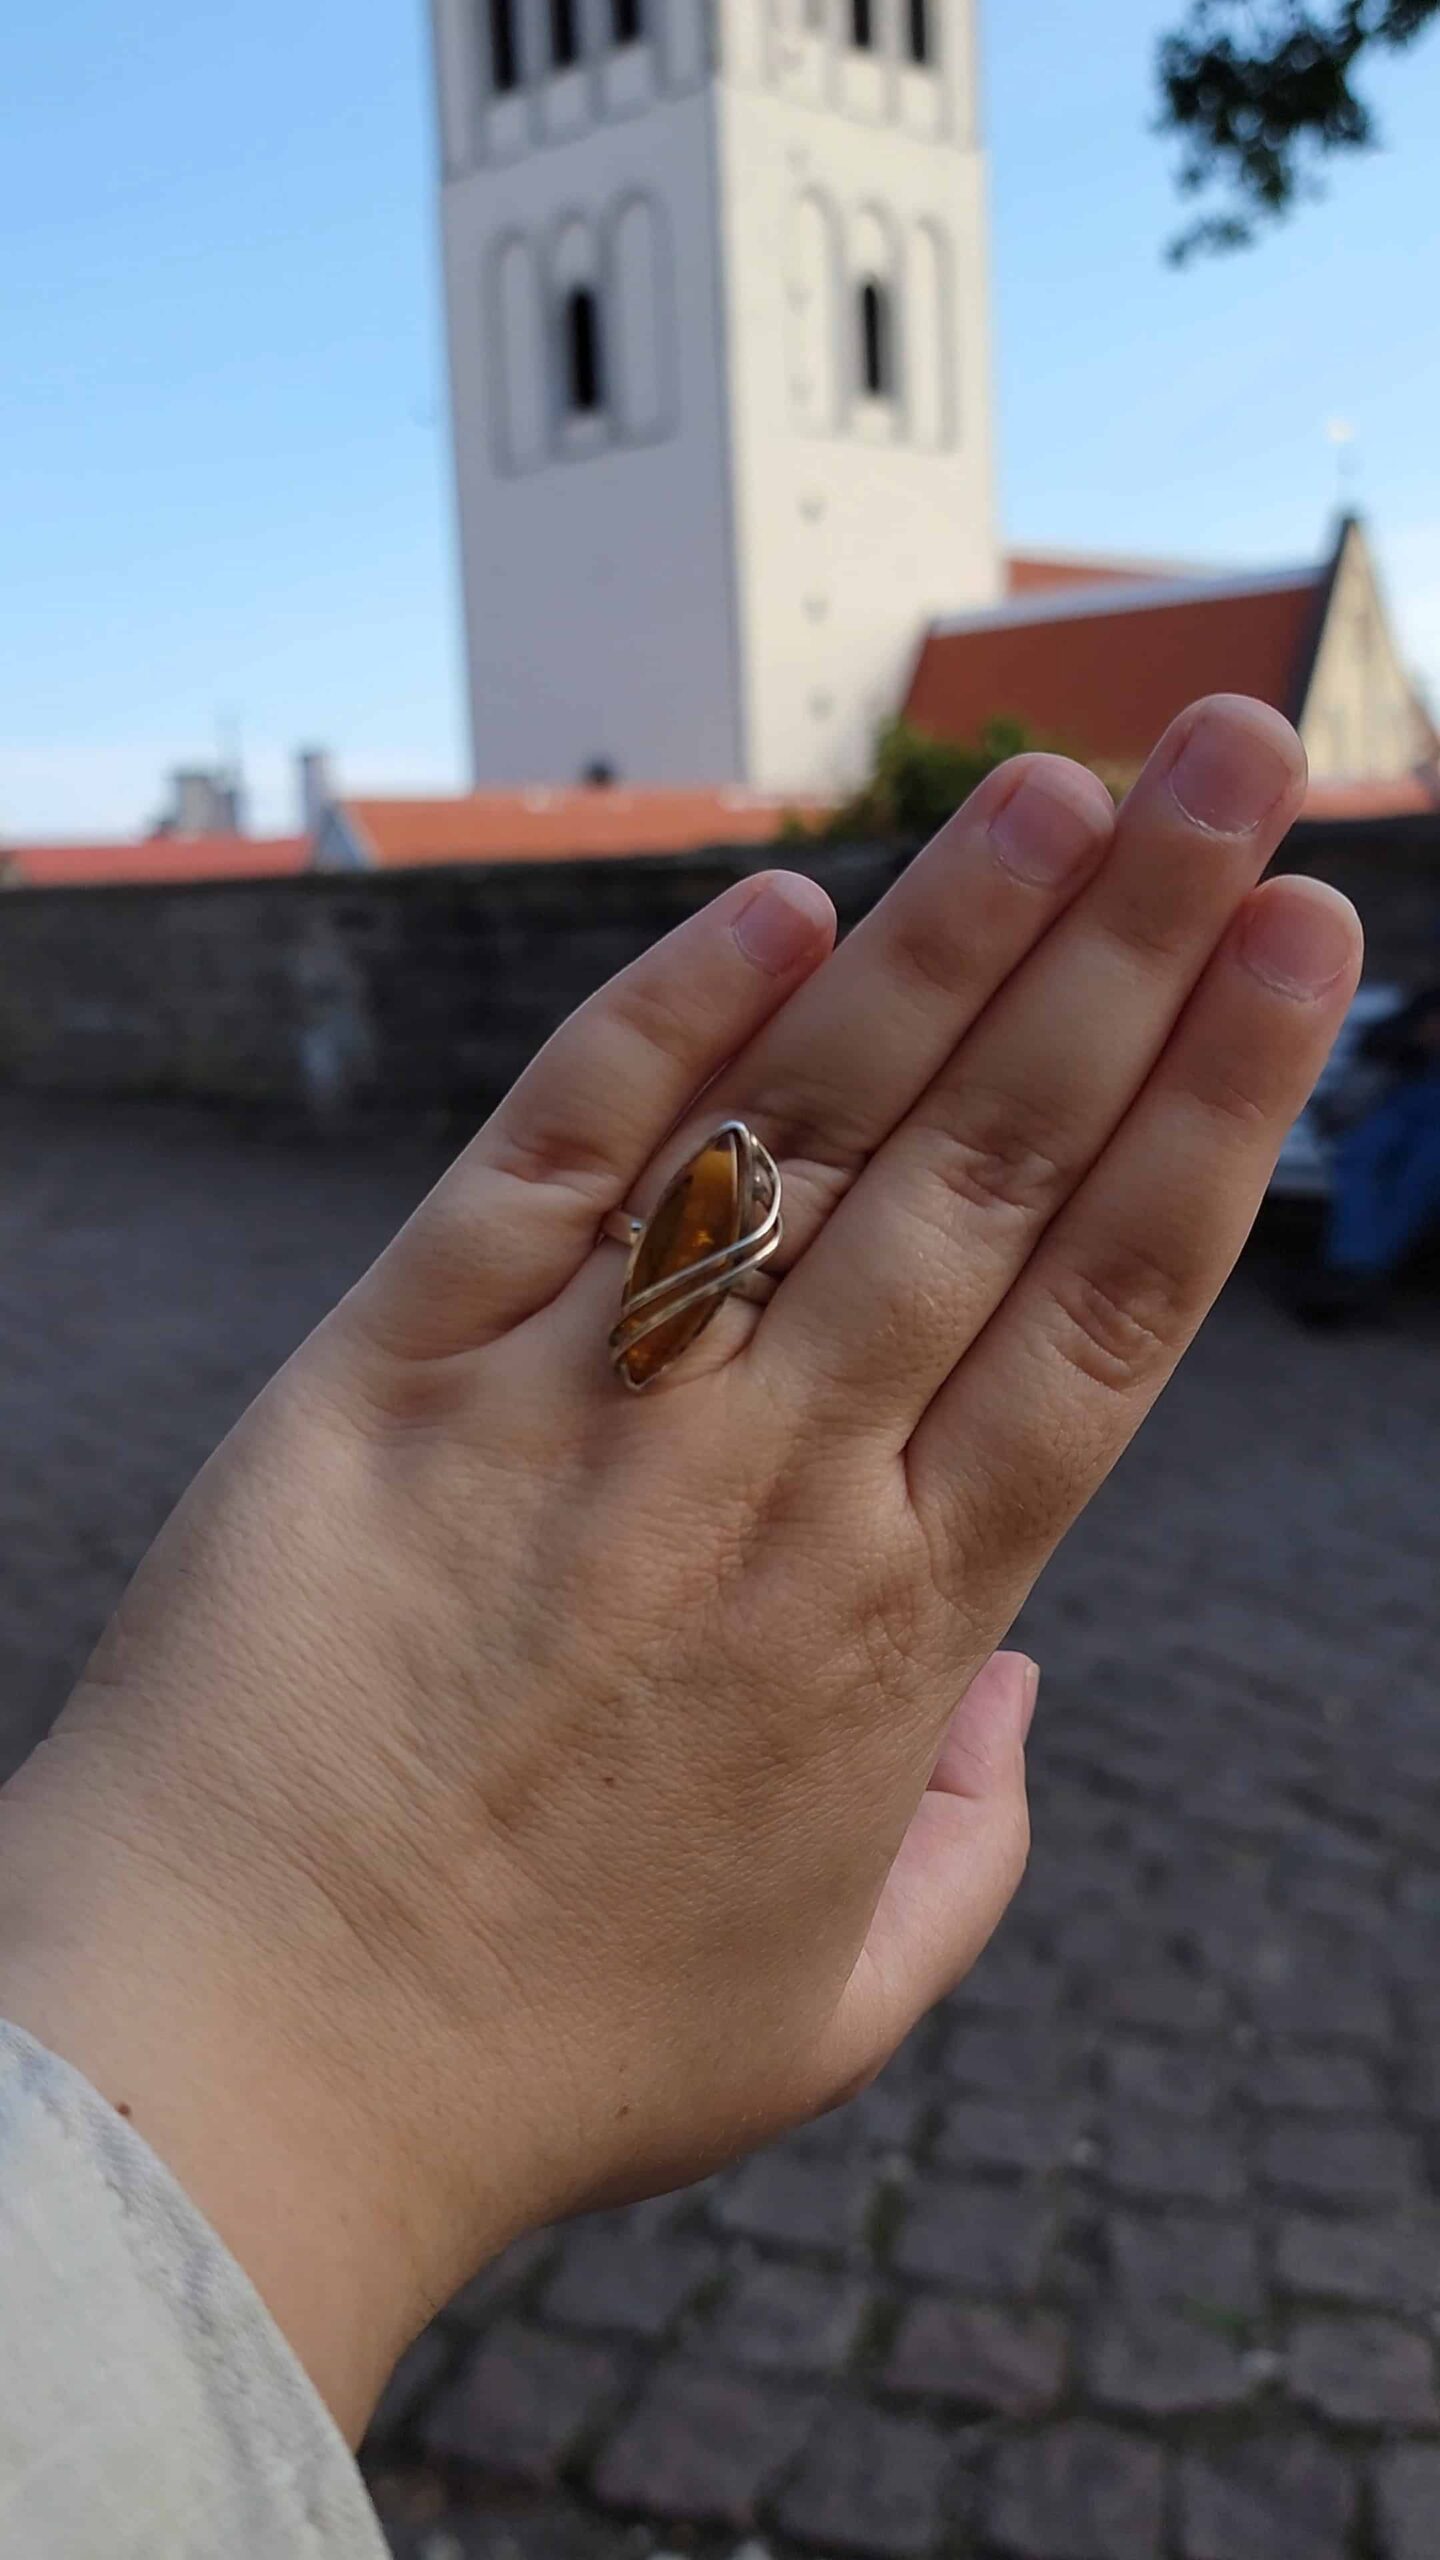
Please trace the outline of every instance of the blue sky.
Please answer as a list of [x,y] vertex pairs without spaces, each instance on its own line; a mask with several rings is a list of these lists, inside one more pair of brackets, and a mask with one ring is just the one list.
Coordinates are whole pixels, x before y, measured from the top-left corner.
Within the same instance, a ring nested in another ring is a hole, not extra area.
[[[0,158],[0,595],[0,833],[126,832],[153,811],[167,766],[211,753],[221,720],[238,723],[261,821],[288,817],[288,750],[307,738],[330,744],[352,784],[446,787],[463,779],[458,640],[435,255],[428,62],[421,0],[250,0],[246,9],[174,9],[171,0],[54,0],[8,12],[0,52],[6,131]],[[1390,148],[1332,174],[1329,197],[1251,256],[1174,273],[1160,252],[1177,219],[1170,147],[1152,136],[1151,60],[1164,0],[990,0],[986,11],[1002,504],[1012,539],[1261,562],[1311,555],[1336,503],[1329,418],[1353,422],[1358,494],[1371,515],[1408,650],[1440,693],[1440,324],[1436,317],[1440,32],[1372,80]]]

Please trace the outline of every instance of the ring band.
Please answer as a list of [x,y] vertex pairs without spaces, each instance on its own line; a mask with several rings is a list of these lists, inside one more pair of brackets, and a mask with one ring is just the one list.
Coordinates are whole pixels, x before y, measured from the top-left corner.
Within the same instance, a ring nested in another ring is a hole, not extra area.
[[744,1122],[727,1121],[676,1173],[648,1220],[617,1210],[603,1220],[600,1234],[627,1247],[620,1317],[608,1339],[612,1363],[625,1385],[637,1393],[656,1383],[703,1332],[728,1297],[740,1295],[764,1302],[777,1282],[763,1269],[782,1241],[781,1177],[774,1160]]

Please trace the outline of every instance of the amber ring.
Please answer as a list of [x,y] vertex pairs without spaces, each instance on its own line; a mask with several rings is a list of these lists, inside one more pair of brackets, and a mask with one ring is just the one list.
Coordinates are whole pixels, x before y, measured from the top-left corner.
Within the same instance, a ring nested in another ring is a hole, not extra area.
[[767,1298],[777,1283],[763,1268],[782,1242],[781,1176],[773,1158],[745,1123],[734,1119],[721,1126],[673,1177],[648,1220],[617,1211],[604,1220],[601,1233],[629,1249],[618,1320],[608,1340],[612,1365],[627,1387],[638,1393],[655,1384],[703,1332],[728,1297]]

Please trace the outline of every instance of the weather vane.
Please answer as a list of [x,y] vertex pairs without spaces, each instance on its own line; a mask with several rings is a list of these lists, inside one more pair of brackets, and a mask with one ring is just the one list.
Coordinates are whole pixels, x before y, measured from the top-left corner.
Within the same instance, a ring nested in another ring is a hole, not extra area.
[[1326,423],[1326,437],[1335,452],[1338,490],[1342,505],[1353,493],[1358,475],[1357,433],[1353,423],[1341,417],[1333,417]]

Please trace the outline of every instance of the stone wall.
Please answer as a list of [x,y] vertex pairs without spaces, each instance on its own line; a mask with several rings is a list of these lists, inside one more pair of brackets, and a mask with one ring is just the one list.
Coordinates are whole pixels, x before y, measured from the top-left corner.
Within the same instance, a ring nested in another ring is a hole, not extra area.
[[[325,1113],[366,1105],[475,1110],[500,1093],[564,1014],[616,970],[731,882],[774,859],[752,847],[668,858],[482,867],[214,884],[7,893],[0,901],[0,1084],[48,1093],[180,1095]],[[887,886],[903,859],[889,848],[826,848],[783,857],[825,879],[847,925]]]
[[[162,887],[8,892],[0,902],[0,1084],[48,1093],[177,1095],[327,1114],[360,1106],[476,1111],[500,1092],[562,1016],[612,972],[732,881],[766,865],[773,855],[749,848],[675,857]],[[1412,821],[1364,831],[1351,827],[1296,831],[1285,860],[1328,876],[1355,898],[1370,929],[1372,975],[1409,981],[1440,970],[1440,822]],[[781,853],[826,883],[848,927],[885,889],[905,860],[893,847],[854,846]]]

